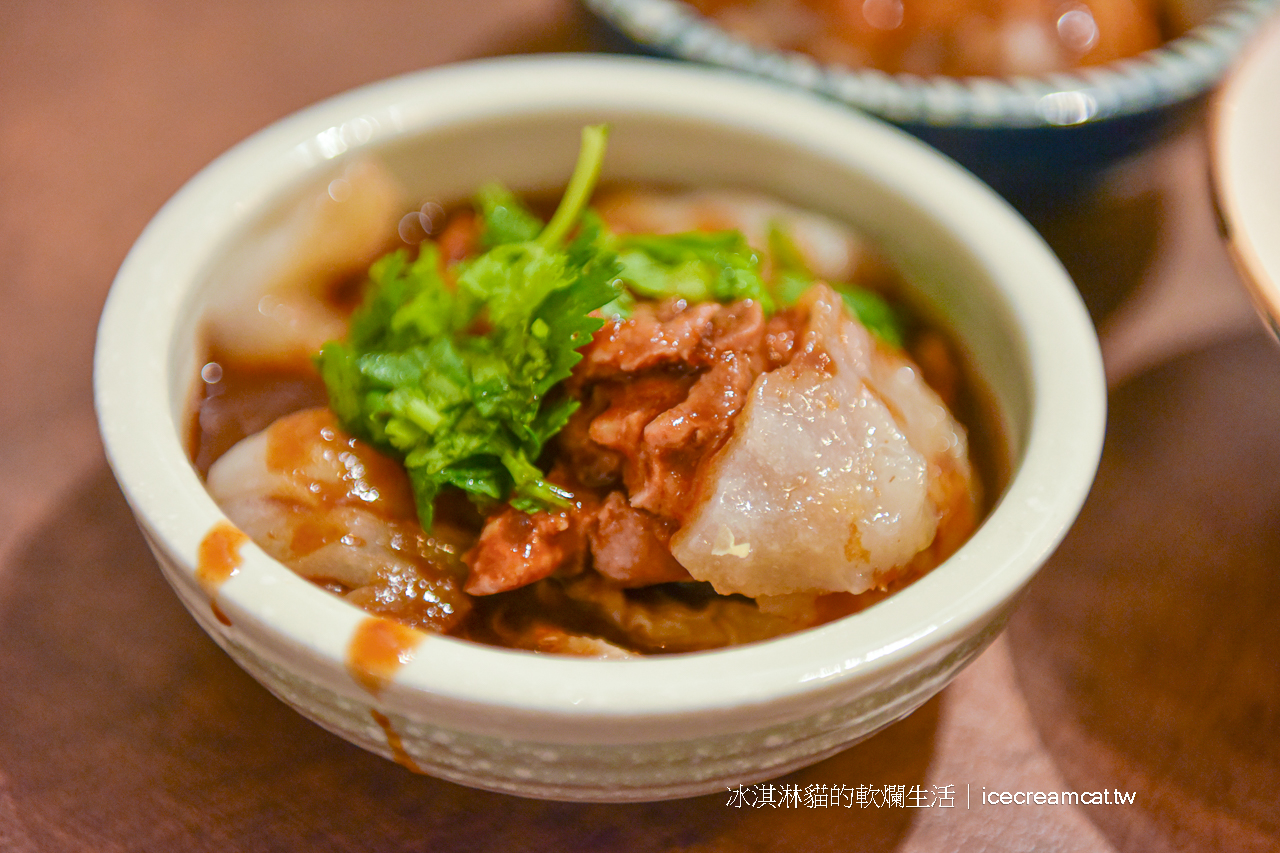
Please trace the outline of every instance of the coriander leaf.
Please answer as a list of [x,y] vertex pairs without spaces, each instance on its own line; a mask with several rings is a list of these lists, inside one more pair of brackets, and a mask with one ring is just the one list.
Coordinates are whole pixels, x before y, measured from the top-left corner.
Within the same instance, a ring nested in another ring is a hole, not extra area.
[[356,364],[356,355],[347,344],[331,341],[325,343],[316,359],[316,366],[326,386],[330,407],[341,422],[353,422],[361,416],[361,399],[363,395],[363,383]]
[[773,268],[772,290],[780,305],[787,307],[792,307],[813,284],[816,279],[805,262],[802,254],[789,233],[779,221],[770,222],[767,237],[769,255]]
[[443,487],[460,487],[482,508],[504,500],[529,511],[566,502],[568,493],[546,481],[536,462],[546,441],[563,427],[578,404],[567,397],[548,402],[548,395],[582,357],[577,351],[604,322],[590,313],[620,297],[616,282],[619,263],[596,219],[584,223],[574,241],[564,244],[581,217],[599,173],[606,131],[587,127],[577,168],[552,223],[545,228],[504,189],[490,184],[477,198],[490,248],[479,256],[454,266],[447,284],[440,266],[438,248],[428,240],[412,264],[402,251],[384,257],[371,266],[365,301],[353,317],[347,342],[327,342],[316,359],[335,413],[349,430],[405,463],[424,528],[431,527],[434,500]]
[[[768,238],[769,251],[774,268],[773,290],[779,301],[785,307],[793,306],[816,280],[791,236],[779,222],[770,223]],[[832,287],[839,293],[847,309],[870,331],[892,346],[902,348],[904,344],[904,324],[896,309],[875,291],[849,283],[831,283]]]
[[609,131],[608,125],[603,124],[585,127],[582,132],[578,159],[565,192],[552,218],[538,238],[538,242],[547,247],[559,246],[566,238],[583,213],[601,173]]
[[771,260],[776,270],[800,273],[812,277],[802,253],[789,232],[780,221],[775,219],[768,224],[767,242]]
[[691,301],[712,300],[726,302],[749,298],[759,301],[767,314],[774,310],[774,300],[761,279],[759,257],[739,231],[689,232],[666,235],[627,235],[617,238],[618,256],[623,268],[619,277],[636,292],[652,298],[680,297]]
[[780,306],[788,308],[794,306],[808,289],[815,283],[815,279],[811,276],[793,271],[780,271],[775,274],[772,287],[775,298]]
[[847,307],[858,320],[874,334],[890,345],[899,348],[904,346],[903,322],[897,311],[879,294],[869,289],[846,284],[834,286]]
[[506,187],[497,183],[490,183],[483,186],[475,196],[475,205],[482,219],[481,240],[483,246],[490,247],[510,243],[519,243],[534,240],[544,228],[543,223]]

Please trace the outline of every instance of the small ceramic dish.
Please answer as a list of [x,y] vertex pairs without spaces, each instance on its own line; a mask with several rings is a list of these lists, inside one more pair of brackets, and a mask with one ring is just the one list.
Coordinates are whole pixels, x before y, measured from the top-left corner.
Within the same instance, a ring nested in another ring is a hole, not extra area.
[[733,35],[678,0],[585,0],[586,5],[641,50],[731,69],[795,86],[884,118],[938,147],[999,189],[1016,196],[1069,193],[1103,167],[1148,146],[1174,128],[1229,69],[1268,15],[1277,8],[1277,0],[1223,0],[1206,4],[1176,3],[1191,24],[1184,33],[1160,46],[1130,58],[1074,71],[1022,77],[927,77],[821,63],[806,55],[759,46]]
[[1280,18],[1275,19],[1247,53],[1240,67],[1228,79],[1212,104],[1210,141],[1212,186],[1222,232],[1235,263],[1269,329],[1280,340],[1280,157],[1277,153],[1280,136]]
[[[775,776],[821,759],[901,718],[932,696],[998,635],[1020,591],[1062,538],[1083,502],[1100,455],[1106,392],[1096,336],[1071,282],[1042,240],[1003,200],[950,162],[888,125],[782,88],[719,71],[638,58],[545,57],[481,61],[393,79],[320,103],[257,134],[212,163],[169,201],[142,234],[117,275],[102,316],[95,359],[96,405],[109,462],[166,577],[199,624],[246,670],[299,712],[352,742],[420,771],[487,790],[563,800],[620,801],[683,797]],[[238,533],[210,497],[185,451],[191,401],[203,355],[197,330],[210,297],[225,284],[234,257],[309,186],[323,186],[351,157],[376,156],[415,194],[462,199],[489,178],[523,191],[562,187],[584,125],[604,121],[613,127],[604,178],[620,180],[748,188],[846,220],[874,238],[961,344],[986,387],[1006,445],[1007,484],[981,527],[957,553],[920,581],[857,615],[775,640],[716,651],[621,661],[578,659],[500,649],[398,628],[303,580]]]

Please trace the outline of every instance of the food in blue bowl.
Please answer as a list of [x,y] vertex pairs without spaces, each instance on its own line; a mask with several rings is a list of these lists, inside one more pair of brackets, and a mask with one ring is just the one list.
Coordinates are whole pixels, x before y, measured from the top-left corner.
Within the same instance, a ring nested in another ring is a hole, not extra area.
[[1102,168],[1150,146],[1197,114],[1205,96],[1231,67],[1261,23],[1278,8],[1276,0],[1225,0],[1218,2],[1111,0],[1058,5],[1033,2],[949,2],[793,0],[696,0],[585,0],[587,5],[639,50],[729,68],[808,90],[887,119],[937,147],[1018,202],[1033,202],[1038,196],[1062,196],[1083,187]]

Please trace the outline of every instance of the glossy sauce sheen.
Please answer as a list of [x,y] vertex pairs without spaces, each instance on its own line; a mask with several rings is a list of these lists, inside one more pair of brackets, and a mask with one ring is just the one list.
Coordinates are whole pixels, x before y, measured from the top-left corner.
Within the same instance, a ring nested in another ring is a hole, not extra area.
[[250,538],[229,522],[221,521],[213,526],[201,542],[198,551],[196,573],[196,580],[209,596],[214,615],[222,624],[231,625],[230,620],[217,605],[217,593],[222,584],[237,572],[242,562],[241,548]]
[[[319,503],[332,506],[355,505],[389,519],[416,519],[416,510],[411,486],[400,464],[340,430],[337,418],[326,409],[315,409],[308,416],[280,419],[267,434],[266,463],[268,470],[283,474],[306,470],[316,462],[316,455],[331,456],[343,467],[342,478],[335,480],[308,478],[310,491]],[[332,539],[341,538],[342,529],[321,524],[299,530],[303,551],[314,550]]]

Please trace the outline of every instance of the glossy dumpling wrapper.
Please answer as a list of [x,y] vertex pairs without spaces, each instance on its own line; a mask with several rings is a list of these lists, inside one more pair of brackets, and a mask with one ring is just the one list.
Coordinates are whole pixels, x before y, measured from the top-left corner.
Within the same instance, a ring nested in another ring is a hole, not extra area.
[[345,337],[350,309],[334,302],[334,291],[351,278],[363,276],[372,262],[392,246],[405,204],[405,191],[384,167],[369,161],[355,161],[324,187],[310,190],[281,220],[262,229],[248,252],[224,275],[206,313],[208,341],[214,351],[233,360],[262,366],[293,367],[304,366],[326,341]]
[[843,311],[840,296],[821,284],[805,295],[808,317],[799,339],[797,353],[789,364],[759,376],[729,440],[712,460],[692,510],[671,540],[672,553],[694,578],[710,582],[719,593],[762,597],[835,592],[860,593],[881,587],[907,568],[953,526],[971,526],[979,490],[967,456],[967,434],[905,356],[880,342]]
[[306,579],[343,591],[348,599],[370,611],[393,616],[415,627],[442,632],[458,624],[470,608],[460,582],[466,571],[459,558],[467,537],[442,523],[426,534],[419,526],[411,487],[401,465],[342,431],[329,409],[308,409],[278,419],[270,427],[238,442],[211,466],[207,479],[208,490],[231,521],[269,554]]

